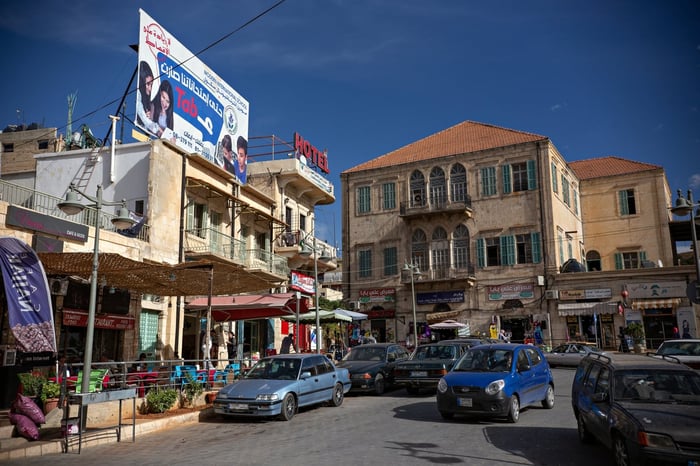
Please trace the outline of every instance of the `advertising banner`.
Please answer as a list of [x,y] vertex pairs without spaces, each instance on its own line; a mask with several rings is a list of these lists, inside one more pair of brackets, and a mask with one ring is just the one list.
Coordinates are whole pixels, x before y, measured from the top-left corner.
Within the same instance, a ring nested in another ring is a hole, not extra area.
[[42,265],[34,251],[25,243],[13,237],[1,237],[0,242],[0,262],[7,301],[9,326],[17,342],[17,347],[23,353],[57,352],[56,345],[55,331],[49,285]]
[[248,145],[249,103],[146,13],[140,9],[139,50],[138,54],[139,66],[136,100],[136,126],[153,137],[167,139],[189,153],[197,153],[212,163],[231,172],[242,185],[246,183]]

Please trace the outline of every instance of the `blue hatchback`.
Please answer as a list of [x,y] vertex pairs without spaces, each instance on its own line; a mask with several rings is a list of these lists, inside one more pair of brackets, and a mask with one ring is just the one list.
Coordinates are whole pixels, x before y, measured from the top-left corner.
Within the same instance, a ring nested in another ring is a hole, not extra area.
[[468,350],[446,375],[439,381],[437,389],[437,407],[443,419],[452,419],[455,414],[484,417],[505,417],[513,423],[518,422],[521,408],[538,403],[548,410],[554,407],[554,383],[552,373],[546,358],[540,349],[532,345],[516,344],[491,344],[474,347]]

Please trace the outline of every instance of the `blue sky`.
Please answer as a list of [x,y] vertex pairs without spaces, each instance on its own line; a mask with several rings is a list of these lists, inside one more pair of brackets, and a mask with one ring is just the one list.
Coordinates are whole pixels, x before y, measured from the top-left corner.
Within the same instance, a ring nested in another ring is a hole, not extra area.
[[[287,0],[244,28],[249,20],[276,4],[277,0],[95,2],[38,0],[31,2],[3,2],[0,6],[0,42],[3,46],[3,65],[0,80],[0,129],[10,124],[37,122],[65,133],[68,95],[77,91],[73,128],[86,122],[100,140],[107,134],[109,122],[136,66],[137,56],[128,46],[138,41],[138,8],[142,8],[194,53],[237,31],[199,57],[250,103],[250,136],[275,135],[290,142],[295,130],[320,149],[327,148],[337,204],[318,208],[317,236],[341,246],[340,172],[460,122],[471,120],[548,136],[568,161],[611,155],[664,166],[671,189],[693,189],[696,200],[700,199],[700,3],[696,0],[648,1],[497,0],[486,2],[455,0]],[[127,97],[127,112],[133,116],[135,96]],[[125,142],[131,142],[127,126]]]

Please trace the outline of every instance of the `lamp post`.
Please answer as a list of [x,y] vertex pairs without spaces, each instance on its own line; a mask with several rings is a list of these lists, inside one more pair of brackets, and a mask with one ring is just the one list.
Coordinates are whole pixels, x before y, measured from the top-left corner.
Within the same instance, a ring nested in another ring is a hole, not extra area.
[[405,271],[409,271],[411,280],[412,309],[413,319],[414,348],[417,348],[418,344],[417,326],[416,307],[415,289],[414,282],[414,276],[421,275],[421,273],[417,265],[405,263],[404,268]]
[[87,326],[83,366],[83,375],[81,389],[81,393],[89,393],[90,373],[92,362],[92,354],[97,296],[99,257],[100,219],[102,206],[121,206],[117,216],[111,220],[113,224],[118,230],[128,228],[136,222],[129,217],[125,199],[120,202],[102,201],[102,186],[98,184],[95,198],[90,196],[78,189],[75,185],[71,184],[65,201],[56,205],[67,215],[75,215],[83,211],[86,206],[78,201],[77,193],[95,205],[95,225],[93,257]]
[[700,203],[693,203],[692,190],[687,190],[687,198],[684,198],[680,189],[677,190],[678,196],[676,200],[675,207],[671,208],[671,211],[674,215],[683,216],[690,214],[690,226],[691,230],[692,246],[694,253],[694,259],[696,271],[696,280],[693,282],[695,286],[694,294],[691,287],[688,288],[688,297],[693,303],[700,304],[700,252],[698,248],[696,228],[696,213],[695,208],[700,207]]
[[[305,241],[302,247],[302,251],[299,253],[304,257],[309,257],[313,252],[314,270],[314,288],[315,308],[316,328],[315,332],[316,338],[316,353],[320,354],[321,339],[319,334],[320,330],[319,298],[318,281],[318,260],[322,260],[324,261],[329,260],[329,257],[323,255],[317,258],[318,252],[315,233],[315,220],[314,222],[314,227],[312,230],[312,249],[309,251]],[[325,247],[324,249],[324,255],[325,253]]]

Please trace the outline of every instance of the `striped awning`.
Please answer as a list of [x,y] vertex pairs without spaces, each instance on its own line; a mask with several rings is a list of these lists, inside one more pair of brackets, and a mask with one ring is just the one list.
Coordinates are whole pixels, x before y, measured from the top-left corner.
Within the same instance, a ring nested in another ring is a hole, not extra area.
[[461,311],[457,310],[448,311],[429,313],[426,315],[426,319],[429,324],[439,322],[448,319],[452,319],[460,315]]
[[631,307],[636,310],[663,309],[671,308],[675,309],[680,303],[681,298],[662,298],[658,299],[636,299],[632,301]]
[[589,316],[595,314],[614,314],[617,312],[618,308],[617,302],[590,302],[586,303],[572,303],[558,304],[558,314],[561,316],[587,315]]

